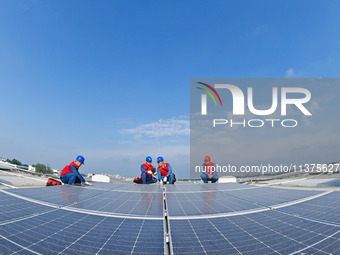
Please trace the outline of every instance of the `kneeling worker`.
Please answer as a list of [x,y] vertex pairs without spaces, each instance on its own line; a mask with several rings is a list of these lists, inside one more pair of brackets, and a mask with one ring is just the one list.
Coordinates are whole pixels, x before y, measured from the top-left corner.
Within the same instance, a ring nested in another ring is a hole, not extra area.
[[201,178],[204,183],[208,183],[208,181],[211,181],[213,183],[214,183],[218,180],[218,176],[217,173],[214,168],[214,164],[211,160],[210,156],[206,156],[204,159],[204,165],[203,163],[204,168],[204,172],[201,174]]
[[141,167],[142,174],[141,175],[142,180],[143,184],[148,184],[155,183],[157,182],[156,178],[153,177],[154,171],[155,173],[155,168],[151,165],[152,161],[152,159],[149,155],[147,158],[146,156],[146,163],[142,164]]
[[164,163],[164,161],[163,157],[158,157],[157,160],[159,166],[157,170],[158,178],[158,179],[162,184],[167,182],[168,180],[169,182],[169,184],[173,184],[174,174],[173,176],[171,165],[168,163]]
[[79,155],[76,159],[76,160],[71,163],[65,167],[62,171],[60,176],[61,180],[63,183],[72,185],[76,183],[80,183],[79,184],[83,183],[87,185],[91,185],[91,184],[85,181],[85,180],[78,171],[79,167],[83,164],[85,160],[84,157]]

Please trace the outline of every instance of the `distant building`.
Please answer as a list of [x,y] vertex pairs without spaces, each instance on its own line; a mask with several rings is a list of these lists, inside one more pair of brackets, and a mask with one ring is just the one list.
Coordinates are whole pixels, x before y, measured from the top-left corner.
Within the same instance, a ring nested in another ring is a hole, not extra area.
[[52,173],[55,175],[60,175],[61,172],[60,171],[56,169],[52,169]]
[[31,165],[29,165],[28,170],[30,172],[36,173],[34,172],[36,172],[36,168]]
[[110,183],[111,179],[109,176],[100,174],[96,174],[92,176],[92,181],[97,182],[103,182]]
[[17,165],[16,165],[9,163],[5,160],[4,161],[0,161],[0,166],[1,166],[7,169],[17,169]]

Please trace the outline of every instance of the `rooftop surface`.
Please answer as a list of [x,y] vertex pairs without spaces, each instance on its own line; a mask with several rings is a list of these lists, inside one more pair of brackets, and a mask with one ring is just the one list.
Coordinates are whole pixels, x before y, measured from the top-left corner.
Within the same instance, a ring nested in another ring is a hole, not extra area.
[[218,184],[189,184],[177,183],[173,185],[143,185],[120,183],[93,183],[92,187],[64,185],[60,186],[17,189],[9,188],[0,190],[1,203],[0,208],[0,254],[315,254],[340,254],[340,191],[312,189],[306,190],[279,188],[232,183]]
[[47,183],[48,178],[21,172],[15,171],[6,171],[0,170],[0,189],[9,188],[17,188],[38,187],[42,187],[46,186],[46,181]]

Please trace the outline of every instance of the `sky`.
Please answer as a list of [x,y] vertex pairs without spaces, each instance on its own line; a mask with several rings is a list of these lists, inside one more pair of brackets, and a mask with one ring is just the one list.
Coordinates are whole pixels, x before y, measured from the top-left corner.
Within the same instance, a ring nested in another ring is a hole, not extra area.
[[0,6],[0,157],[18,159],[27,164],[49,163],[52,168],[61,169],[79,154],[85,156],[85,164],[79,171],[86,173],[107,173],[138,177],[140,166],[149,154],[153,159],[163,156],[179,178],[189,177],[190,141],[189,137],[190,103],[190,78],[215,77],[339,77],[340,61],[340,21],[338,1],[138,1],[78,1],[2,0]]

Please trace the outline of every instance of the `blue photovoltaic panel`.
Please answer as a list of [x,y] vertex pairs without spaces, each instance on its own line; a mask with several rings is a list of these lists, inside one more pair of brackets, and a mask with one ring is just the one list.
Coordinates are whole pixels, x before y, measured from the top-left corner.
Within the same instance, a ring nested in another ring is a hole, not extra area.
[[[174,254],[300,254],[340,254],[340,242],[338,238],[340,234],[340,224],[329,224],[330,220],[336,223],[340,213],[340,200],[336,193],[327,194],[323,191],[296,190],[259,187],[252,189],[240,189],[228,190],[224,189],[216,192],[212,191],[212,195],[208,195],[211,191],[188,190],[188,193],[173,190],[167,195],[172,243]],[[234,210],[234,214],[225,217],[221,216],[222,209],[226,213]],[[251,209],[252,205],[255,211],[249,210],[244,214],[244,210]],[[242,209],[242,202],[246,203]],[[216,215],[213,211],[220,211]],[[209,219],[209,215],[215,216]]]
[[[220,184],[212,185],[176,183],[174,186],[166,185],[164,191],[168,210],[170,243],[169,249],[175,254],[330,254],[340,254],[339,192],[335,192],[282,189],[235,184]],[[92,187],[62,186],[30,189],[6,190],[0,191],[0,254],[153,254],[167,254],[165,220],[164,216],[163,185],[142,185],[119,183],[95,183]]]
[[10,221],[15,219],[19,219],[23,217],[27,217],[38,213],[42,213],[45,212],[50,211],[54,208],[47,207],[39,204],[33,203],[14,197],[5,194],[1,192],[0,193],[0,223]]
[[163,197],[162,193],[156,193],[124,192],[116,192],[110,191],[98,197],[90,198],[84,203],[72,205],[71,207],[84,209],[91,210],[99,210],[103,212],[132,215],[143,216],[145,215],[163,217]]
[[301,217],[303,217],[333,224],[336,224],[340,226],[340,191],[335,191],[311,200],[301,203],[287,207],[282,208],[278,209],[283,212],[295,215]]
[[159,220],[128,219],[96,216],[58,210],[52,213],[49,213],[26,220],[24,220],[2,226],[0,234],[6,239],[2,239],[2,245],[8,243],[7,239],[13,242],[22,246],[14,245],[7,246],[12,252],[26,252],[31,251],[43,254],[57,254],[60,252],[64,254],[131,254],[132,250],[136,254],[143,252],[152,244],[152,249],[149,254],[162,254],[164,250],[163,222]]
[[[103,188],[103,184],[91,188],[85,187],[67,186],[17,190],[8,190],[0,192],[0,198],[7,203],[8,207],[0,205],[1,215],[6,215],[7,209],[12,209],[8,217],[3,217],[0,223],[0,254],[87,254],[164,254],[165,247],[163,205],[162,195],[159,191],[162,187],[152,188],[148,190],[159,190],[155,193],[148,192],[144,194],[130,186],[124,189],[132,192],[115,192],[119,187],[115,184],[113,189]],[[106,211],[126,213],[118,217]],[[60,207],[54,207],[55,203]],[[25,208],[19,208],[21,204]]]
[[106,190],[86,188],[78,186],[61,185],[59,186],[50,186],[52,187],[37,188],[7,190],[13,194],[23,196],[27,198],[34,199],[43,202],[64,206],[82,202],[95,197],[100,197]]
[[[142,185],[115,184],[112,189],[104,188],[102,184],[99,188],[78,187],[74,187],[66,185],[46,188],[42,188],[10,190],[11,193],[17,195],[43,202],[59,206],[65,206],[72,207],[76,209],[81,209],[98,211],[116,214],[126,214],[140,216],[144,216],[146,215],[158,217],[163,217],[163,195],[160,186],[153,185],[146,186],[146,193],[139,189]],[[123,191],[118,190],[121,186]],[[133,186],[136,189],[133,191]]]
[[278,188],[262,187],[257,187],[259,188],[248,190],[246,189],[242,189],[235,191],[222,192],[225,194],[257,204],[264,206],[273,206],[273,205],[285,203],[301,199],[323,193],[323,191],[304,190],[282,189]]
[[169,216],[176,216],[203,215],[237,212],[240,211],[257,209],[266,207],[275,206],[281,204],[299,200],[322,193],[322,191],[292,190],[259,187],[251,186],[247,188],[230,189],[228,192],[224,184],[221,191],[209,190],[203,191],[179,192],[175,192],[175,188],[171,189],[172,193],[167,193],[167,201],[169,209]]
[[298,252],[298,254],[311,254],[317,252],[321,254],[328,254],[332,252],[335,254],[340,251],[340,243],[338,239],[340,232],[340,228],[333,226],[327,226],[321,223],[298,219],[298,218],[273,211],[268,211],[259,213],[240,216],[226,217],[210,219],[178,220],[170,220],[170,226],[172,237],[172,243],[174,254],[290,254],[294,252]]
[[168,193],[172,193],[172,192],[176,193],[180,193],[180,192],[184,193],[199,192],[220,191],[228,191],[233,190],[248,189],[257,188],[256,186],[239,184],[237,183],[219,183],[211,184],[211,183],[202,185],[204,184],[201,183],[197,184],[193,184],[193,183],[181,185],[176,183],[176,185],[167,185],[165,186],[167,194]]
[[142,192],[146,193],[147,192],[157,193],[162,193],[163,191],[162,187],[159,185],[139,185],[132,183],[125,183],[119,182],[121,183],[115,182],[117,183],[95,183],[95,186],[85,187],[81,186],[82,188],[98,190],[115,191],[137,192]]
[[128,191],[132,192],[149,193],[147,192],[156,193],[163,193],[163,189],[161,185],[157,184],[147,185],[129,184],[125,184],[119,188],[119,191]]
[[179,216],[198,215],[202,215],[217,214],[237,211],[240,210],[247,210],[259,208],[259,206],[246,201],[240,200],[236,198],[227,195],[223,193],[211,191],[212,192],[196,193],[171,193],[167,194],[167,202],[168,206],[169,216]]
[[[112,183],[96,182],[94,186],[86,186],[85,188],[89,189],[94,189],[111,190],[119,190],[127,184],[119,182]],[[83,186],[80,187],[82,187],[84,188]]]

